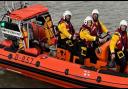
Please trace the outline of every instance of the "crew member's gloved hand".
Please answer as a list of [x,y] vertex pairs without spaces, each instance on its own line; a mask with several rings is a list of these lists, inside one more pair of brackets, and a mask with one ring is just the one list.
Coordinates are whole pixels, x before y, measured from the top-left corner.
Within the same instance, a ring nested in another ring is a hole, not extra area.
[[112,53],[111,56],[111,60],[108,65],[108,66],[112,68],[116,66],[114,65],[116,65],[114,60],[115,58],[115,53]]
[[100,38],[101,37],[96,37],[96,43],[99,44],[104,42],[104,39]]
[[107,35],[111,35],[111,31],[110,33],[108,30]]
[[111,60],[108,65],[110,68],[114,68],[116,64],[114,60]]
[[111,34],[113,34],[111,32],[107,32],[107,36],[108,34],[107,38],[109,39],[106,40],[110,40],[112,36]]
[[101,38],[99,38],[99,43],[104,43],[105,40]]
[[114,60],[115,58],[115,53],[112,53],[111,56],[111,60]]
[[99,44],[99,37],[97,35],[95,42],[97,44]]
[[76,39],[76,35],[75,34],[71,36],[71,40],[75,40]]
[[97,36],[95,41],[98,42],[99,42],[99,37]]

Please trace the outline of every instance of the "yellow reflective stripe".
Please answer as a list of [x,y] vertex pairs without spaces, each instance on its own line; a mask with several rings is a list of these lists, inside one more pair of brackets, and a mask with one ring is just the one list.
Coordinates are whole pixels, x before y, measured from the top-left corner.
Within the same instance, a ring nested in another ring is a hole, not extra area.
[[73,46],[73,44],[71,40],[67,40],[66,43],[67,44],[70,46]]
[[118,53],[117,51],[117,54],[119,58],[120,59],[124,57],[124,55],[123,51],[119,51]]
[[82,51],[81,49],[81,55],[86,56],[86,53],[83,52],[87,52],[87,48],[85,47],[81,47]]

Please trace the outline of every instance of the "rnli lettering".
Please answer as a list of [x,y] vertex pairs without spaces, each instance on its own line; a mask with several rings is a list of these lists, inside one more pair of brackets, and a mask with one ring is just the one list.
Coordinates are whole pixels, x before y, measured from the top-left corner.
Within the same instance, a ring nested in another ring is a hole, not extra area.
[[17,60],[27,63],[32,64],[32,63],[34,59],[34,58],[22,55],[18,54],[17,53],[14,59]]

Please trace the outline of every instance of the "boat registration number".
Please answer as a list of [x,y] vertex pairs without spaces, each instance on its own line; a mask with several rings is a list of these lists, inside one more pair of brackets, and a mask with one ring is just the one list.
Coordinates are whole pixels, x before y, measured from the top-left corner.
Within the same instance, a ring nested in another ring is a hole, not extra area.
[[32,64],[32,61],[33,63],[34,58],[28,56],[17,54],[16,54],[14,59],[17,60],[27,63]]

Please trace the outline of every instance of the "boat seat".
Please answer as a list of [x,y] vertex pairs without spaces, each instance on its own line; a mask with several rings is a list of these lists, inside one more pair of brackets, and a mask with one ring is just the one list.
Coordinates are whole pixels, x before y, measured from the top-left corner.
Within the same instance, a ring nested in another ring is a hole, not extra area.
[[102,61],[107,62],[109,53],[108,48],[109,50],[109,45],[110,41],[107,42],[99,47],[100,48],[97,48],[95,52],[96,54],[96,55],[100,61]]
[[77,56],[73,56],[73,63],[77,63],[78,60],[79,62],[79,57]]
[[95,66],[94,67],[99,69],[100,68],[107,65],[107,62],[101,61],[102,60],[97,60],[97,63],[95,64],[90,62],[90,58],[86,58],[85,61],[85,65],[89,67]]
[[0,45],[2,45],[6,47],[11,47],[13,44],[14,43],[10,40],[6,40],[8,39],[4,40],[0,43]]
[[[107,62],[99,60],[98,59],[96,64],[90,62],[90,58],[87,58],[86,57],[85,62],[84,64],[88,67],[92,67],[92,66],[99,69],[99,68],[103,67],[107,65]],[[78,63],[79,64],[78,60],[79,61],[80,60],[78,56],[74,56],[73,59],[73,63]]]
[[39,55],[40,54],[40,50],[36,48],[28,48],[24,50],[24,52],[30,54],[35,55]]
[[96,66],[95,67],[99,69],[99,68],[104,67],[107,65],[107,62],[106,62],[99,60],[98,59]]
[[70,52],[67,50],[61,48],[57,48],[57,53],[56,58],[62,60],[69,61],[70,59]]

